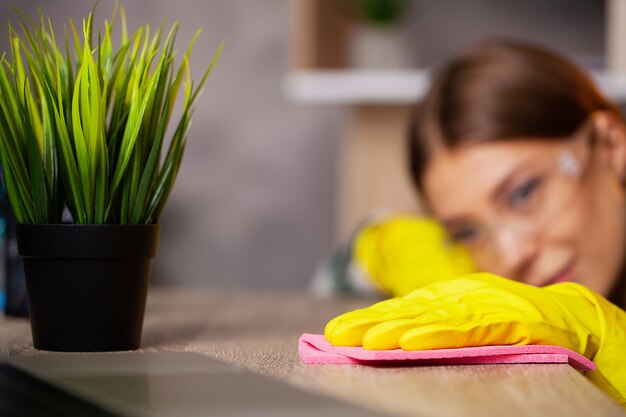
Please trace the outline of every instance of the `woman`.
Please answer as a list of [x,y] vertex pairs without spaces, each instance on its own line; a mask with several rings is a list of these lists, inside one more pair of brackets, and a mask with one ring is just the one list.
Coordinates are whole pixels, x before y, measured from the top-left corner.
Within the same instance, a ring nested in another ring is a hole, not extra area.
[[489,271],[508,278],[538,286],[565,281],[575,281],[624,304],[622,268],[624,260],[626,202],[623,184],[626,166],[626,131],[623,118],[618,108],[599,93],[589,78],[570,62],[545,50],[513,42],[492,42],[469,49],[446,67],[439,76],[413,124],[411,143],[411,167],[414,180],[423,193],[433,213],[445,227],[451,237],[468,248],[479,270]]
[[[512,41],[492,41],[468,49],[441,70],[424,102],[419,106],[411,126],[410,153],[412,175],[427,204],[452,239],[467,248],[479,270],[494,274],[470,275],[461,279],[431,282],[404,297],[393,299],[333,319],[326,327],[326,337],[335,345],[357,345],[377,349],[415,349],[504,344],[557,344],[577,351],[594,360],[600,369],[588,375],[599,386],[626,406],[626,372],[620,359],[626,351],[626,313],[603,298],[626,306],[623,272],[626,228],[626,193],[623,186],[626,169],[626,127],[619,108],[602,96],[584,72],[563,58],[541,48]],[[394,279],[411,279],[411,269],[387,262],[387,268],[377,269],[376,281],[385,281],[384,275],[394,273]],[[363,251],[365,265],[372,265],[371,252]]]
[[[425,101],[419,107],[411,124],[410,153],[412,175],[428,206],[452,239],[468,249],[478,269],[537,286],[563,281],[580,282],[624,307],[626,302],[622,265],[624,261],[625,216],[623,179],[626,160],[624,120],[618,108],[601,95],[587,76],[572,63],[543,49],[509,41],[483,43],[467,50],[442,69]],[[360,231],[353,246],[356,262],[383,291],[400,296],[423,284],[426,278],[417,277],[426,262],[417,261],[416,255],[427,258],[441,258],[439,262],[429,262],[430,276],[450,277],[471,269],[457,248],[433,244],[444,237],[437,224],[401,215],[371,222]]]

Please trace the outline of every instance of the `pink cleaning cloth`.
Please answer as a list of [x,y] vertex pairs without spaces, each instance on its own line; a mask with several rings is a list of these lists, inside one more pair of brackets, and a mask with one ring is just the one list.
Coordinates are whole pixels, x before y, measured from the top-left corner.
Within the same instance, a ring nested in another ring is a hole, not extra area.
[[585,371],[595,370],[597,365],[582,355],[563,347],[550,345],[506,345],[471,347],[431,350],[405,351],[401,349],[387,350],[366,350],[361,347],[344,347],[331,345],[323,335],[305,333],[299,338],[298,347],[299,355],[302,361],[307,364],[408,364],[431,365],[476,364],[546,363],[566,363],[578,370]]

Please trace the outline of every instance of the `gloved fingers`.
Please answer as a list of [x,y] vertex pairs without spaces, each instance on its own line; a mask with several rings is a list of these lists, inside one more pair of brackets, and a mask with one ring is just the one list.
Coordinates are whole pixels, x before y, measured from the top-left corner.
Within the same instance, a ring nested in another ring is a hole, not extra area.
[[475,322],[468,326],[457,326],[446,324],[435,324],[413,328],[403,334],[398,342],[399,346],[405,350],[418,350],[452,348],[491,345],[512,344],[509,335],[507,335],[510,326],[510,322],[502,322],[498,323],[488,322]]
[[524,316],[501,309],[492,309],[488,311],[481,309],[475,312],[474,305],[453,305],[425,312],[417,317],[388,320],[372,325],[363,335],[363,348],[381,350],[401,348],[400,341],[405,334],[413,331],[418,328],[435,329],[439,326],[447,326],[453,329],[467,329],[469,324],[473,323],[522,321]]
[[490,290],[486,284],[465,279],[460,279],[455,287],[462,290],[480,292],[473,298],[482,302],[460,302],[459,297],[438,297],[438,285],[414,291],[421,296],[395,298],[383,301],[368,307],[343,314],[330,321],[325,330],[326,337],[333,345],[360,346],[364,339],[366,333],[371,332],[369,340],[378,340],[379,349],[397,348],[401,334],[409,328],[439,323],[457,326],[478,320],[500,321],[505,319],[523,321],[527,310],[535,308],[531,305],[524,310],[511,309],[502,299],[506,300],[511,294]]
[[[554,344],[569,347],[582,353],[587,351],[585,334],[580,335],[572,341],[571,330],[562,335],[559,329],[576,328],[574,319],[563,312],[560,305],[549,292],[520,283],[509,284],[508,280],[487,274],[477,274],[467,277],[438,283],[416,290],[408,296],[385,300],[367,308],[346,313],[330,321],[325,330],[326,337],[333,345],[356,346],[365,346],[370,349],[392,349],[402,346],[403,340],[414,349],[436,348],[498,344],[524,344],[533,343]],[[452,340],[453,346],[442,345],[441,339]],[[534,297],[532,301],[526,298],[527,292]],[[508,287],[517,288],[519,292],[509,291]]]
[[[352,311],[341,315],[334,318],[327,324],[324,332],[327,339],[332,345],[351,346],[360,346],[364,335],[370,328],[385,322],[391,322],[402,319],[414,319],[433,307],[427,303],[398,303],[399,299],[391,299],[371,307]],[[387,303],[387,301],[392,302],[389,306],[381,306],[381,304]]]
[[400,319],[396,320],[388,321],[374,325],[364,333],[362,339],[362,345],[364,349],[377,350],[383,350],[396,349],[400,347],[399,342],[404,333],[413,329],[419,325],[414,319]]
[[343,316],[338,316],[329,321],[325,328],[324,334],[326,338],[331,344],[339,346],[361,346],[362,344],[363,335],[373,326],[381,322],[382,320],[368,317],[360,318],[359,317],[347,318]]
[[361,346],[362,338],[366,331],[373,326],[385,321],[401,318],[411,318],[421,314],[424,310],[429,308],[429,300],[423,300],[420,302],[408,301],[398,297],[385,300],[372,305],[366,308],[351,311],[338,316],[329,321],[325,328],[324,332],[328,341],[334,345],[351,346]]
[[577,351],[579,348],[577,335],[571,331],[567,329],[536,322],[521,322],[482,320],[478,320],[459,326],[444,324],[435,324],[417,327],[407,331],[400,337],[399,344],[402,349],[409,350],[416,350],[450,348],[493,345],[512,345],[545,344],[562,346]]

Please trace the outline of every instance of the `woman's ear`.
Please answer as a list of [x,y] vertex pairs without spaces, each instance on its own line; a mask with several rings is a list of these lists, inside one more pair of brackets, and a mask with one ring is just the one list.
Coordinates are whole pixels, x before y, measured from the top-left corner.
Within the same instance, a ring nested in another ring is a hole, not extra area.
[[614,172],[623,184],[626,180],[626,127],[621,119],[610,113],[601,112],[595,112],[592,116],[593,131],[596,144],[599,148],[605,157],[610,169]]

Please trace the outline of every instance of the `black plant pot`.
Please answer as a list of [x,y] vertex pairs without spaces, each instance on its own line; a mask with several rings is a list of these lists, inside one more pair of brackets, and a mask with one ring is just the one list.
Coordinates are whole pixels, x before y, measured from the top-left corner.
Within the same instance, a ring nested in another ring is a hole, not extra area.
[[113,351],[138,349],[140,342],[147,291],[150,278],[152,258],[156,255],[159,235],[159,225],[29,225],[23,224],[16,227],[19,252],[24,261],[32,334],[35,348],[54,351]]

